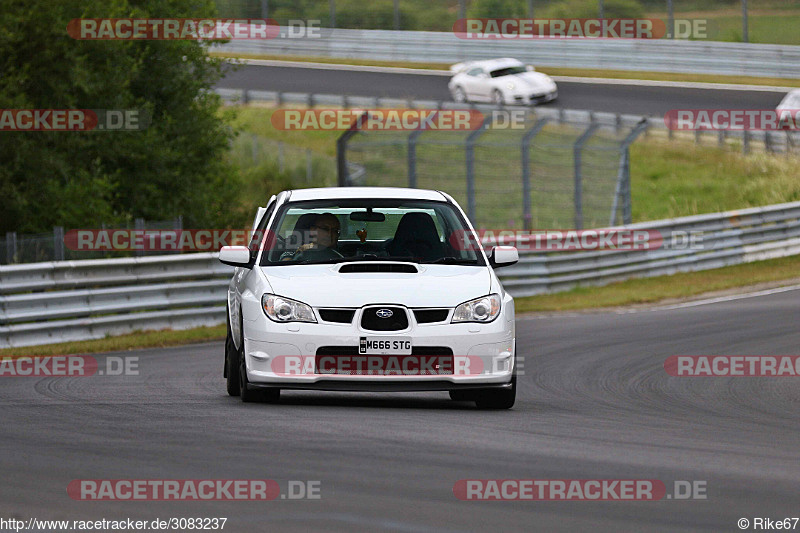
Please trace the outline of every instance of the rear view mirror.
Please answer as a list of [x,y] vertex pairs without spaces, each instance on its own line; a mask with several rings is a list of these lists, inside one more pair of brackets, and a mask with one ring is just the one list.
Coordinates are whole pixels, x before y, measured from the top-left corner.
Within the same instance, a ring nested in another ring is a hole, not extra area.
[[248,247],[244,246],[225,246],[220,249],[219,258],[220,262],[230,266],[250,268],[250,251]]
[[364,222],[381,222],[385,221],[386,217],[383,213],[375,212],[371,211],[357,211],[351,212],[349,216],[350,220]]
[[517,248],[513,246],[495,246],[492,250],[489,260],[490,264],[493,268],[498,268],[512,265],[518,262],[519,258],[519,254]]

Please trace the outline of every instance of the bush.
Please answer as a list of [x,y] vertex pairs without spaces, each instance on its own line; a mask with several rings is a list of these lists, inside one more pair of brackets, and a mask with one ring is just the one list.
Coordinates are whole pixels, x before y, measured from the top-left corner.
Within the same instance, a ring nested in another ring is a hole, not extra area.
[[[549,6],[545,11],[543,18],[597,18],[599,14],[599,9],[597,0],[566,0]],[[604,18],[643,18],[645,13],[641,4],[636,0],[604,0]]]

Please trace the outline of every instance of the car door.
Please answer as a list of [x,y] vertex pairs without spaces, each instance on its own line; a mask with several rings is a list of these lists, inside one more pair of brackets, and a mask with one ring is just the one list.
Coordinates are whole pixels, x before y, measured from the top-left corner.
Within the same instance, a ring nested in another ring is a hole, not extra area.
[[485,85],[487,80],[485,79],[486,73],[482,68],[478,67],[470,68],[464,77],[464,89],[469,100],[484,100],[488,97],[485,88],[481,85]]

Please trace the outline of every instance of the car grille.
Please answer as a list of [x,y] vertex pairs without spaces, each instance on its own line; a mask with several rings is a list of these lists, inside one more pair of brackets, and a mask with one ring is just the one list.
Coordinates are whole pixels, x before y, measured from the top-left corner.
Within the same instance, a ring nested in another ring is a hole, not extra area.
[[[407,315],[404,308],[391,306],[377,306],[365,308],[361,317],[361,327],[366,330],[375,331],[397,331],[407,329],[409,325]],[[390,317],[386,318],[379,317],[377,313],[383,310],[388,310],[392,313]]]
[[351,324],[355,313],[355,309],[319,309],[319,314],[322,320],[326,322],[342,323]]
[[441,322],[446,320],[449,314],[449,309],[415,309],[413,310],[417,323],[421,324],[426,323]]

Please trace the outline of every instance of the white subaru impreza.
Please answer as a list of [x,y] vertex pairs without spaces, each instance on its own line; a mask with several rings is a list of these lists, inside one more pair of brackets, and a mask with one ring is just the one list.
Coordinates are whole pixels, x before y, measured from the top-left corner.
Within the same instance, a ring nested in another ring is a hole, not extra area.
[[277,402],[282,388],[336,391],[448,391],[453,400],[473,401],[481,408],[504,409],[513,407],[516,395],[514,302],[492,270],[518,261],[517,248],[497,246],[487,257],[462,209],[447,193],[418,189],[350,187],[283,191],[257,212],[251,246],[227,246],[220,249],[219,260],[236,268],[228,290],[228,325],[224,370],[228,393],[245,401]]

